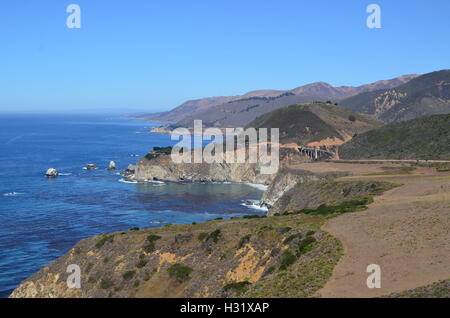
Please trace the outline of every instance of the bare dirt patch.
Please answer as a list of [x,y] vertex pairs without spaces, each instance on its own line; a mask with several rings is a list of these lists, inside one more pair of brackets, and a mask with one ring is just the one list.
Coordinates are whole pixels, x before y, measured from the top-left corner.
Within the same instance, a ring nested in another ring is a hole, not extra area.
[[[375,198],[375,202],[366,211],[346,214],[331,219],[321,228],[341,240],[344,248],[344,255],[335,267],[331,278],[317,294],[323,297],[375,297],[419,287],[450,278],[450,174],[436,173],[435,169],[419,168],[411,175],[398,175],[357,176],[342,178],[352,180],[359,179],[363,180],[372,179],[395,182],[403,185]],[[369,264],[377,264],[381,266],[381,289],[369,289],[366,284],[367,276],[366,269]],[[362,165],[356,164],[352,171],[359,171],[364,174],[368,171],[365,166],[373,166],[369,170],[378,169],[377,165]]]

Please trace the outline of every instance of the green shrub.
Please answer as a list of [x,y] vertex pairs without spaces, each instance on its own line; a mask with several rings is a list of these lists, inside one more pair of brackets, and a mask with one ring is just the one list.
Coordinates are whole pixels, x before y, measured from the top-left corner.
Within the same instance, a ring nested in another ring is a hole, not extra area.
[[302,236],[302,234],[301,233],[297,233],[292,235],[291,235],[284,240],[283,243],[284,244],[286,245],[293,241],[293,240],[297,238],[301,238]]
[[136,267],[138,268],[142,268],[146,266],[145,265],[149,262],[143,259],[142,259],[137,263]]
[[180,283],[184,282],[190,279],[191,277],[189,276],[193,269],[187,266],[178,263],[171,265],[167,270],[170,276],[176,278],[176,280]]
[[136,271],[135,270],[132,270],[125,272],[122,276],[124,280],[129,280],[135,276]]
[[134,227],[129,230],[131,231],[139,231],[139,227]]
[[285,251],[282,256],[279,269],[281,270],[285,270],[290,266],[296,262],[296,256],[289,251]]
[[367,204],[373,203],[373,198],[370,196],[366,196],[358,199],[350,200],[351,201],[346,201],[338,205],[329,206],[325,204],[323,204],[318,207],[314,209],[303,209],[295,213],[311,214],[316,215],[323,215],[338,214],[352,212],[366,210],[367,208]]
[[254,219],[259,218],[262,216],[256,215],[246,215],[242,217],[245,219]]
[[290,227],[282,227],[284,228],[280,228],[279,231],[280,234],[284,234],[288,232],[293,228]]
[[153,242],[158,240],[161,239],[161,236],[155,235],[151,234],[153,235],[148,235],[147,238],[148,241]]
[[160,239],[161,239],[161,237],[157,235],[150,235],[146,237],[148,242],[143,248],[145,252],[150,253],[154,252],[156,249],[155,242]]
[[114,286],[114,284],[112,280],[105,278],[103,278],[100,283],[100,288],[104,289],[108,289]]
[[226,284],[223,288],[225,291],[232,290],[239,294],[245,291],[250,284],[251,283],[247,281],[243,281],[241,282],[234,282]]
[[298,246],[298,255],[301,255],[308,252],[312,249],[312,244],[317,241],[316,240],[314,237],[310,236],[307,237],[301,241],[300,242]]
[[109,242],[113,242],[114,238],[114,236],[112,235],[108,236],[110,235],[104,235],[96,244],[95,246],[98,248],[101,248],[105,243]]
[[212,240],[215,243],[217,243],[221,234],[221,230],[217,229],[207,235],[209,236],[206,237],[206,241]]
[[137,288],[140,284],[140,281],[139,280],[135,280],[133,284],[133,287]]
[[208,233],[205,233],[203,232],[198,235],[198,240],[200,241],[204,241],[208,235]]
[[143,248],[145,252],[150,253],[154,252],[156,249],[155,244],[154,242],[150,242],[143,247]]
[[276,269],[275,266],[270,266],[266,271],[265,275],[266,274],[267,275],[272,274],[275,270]]
[[241,238],[238,244],[237,248],[240,249],[246,245],[246,244],[250,242],[251,235],[249,234]]

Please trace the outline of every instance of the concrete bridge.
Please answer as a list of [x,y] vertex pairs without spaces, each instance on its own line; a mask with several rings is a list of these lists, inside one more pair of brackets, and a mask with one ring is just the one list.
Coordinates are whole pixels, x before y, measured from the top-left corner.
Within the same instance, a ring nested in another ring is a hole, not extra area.
[[316,161],[322,159],[332,159],[336,157],[336,153],[330,151],[317,148],[313,148],[302,147],[298,148],[300,152],[301,153],[308,156],[311,160]]

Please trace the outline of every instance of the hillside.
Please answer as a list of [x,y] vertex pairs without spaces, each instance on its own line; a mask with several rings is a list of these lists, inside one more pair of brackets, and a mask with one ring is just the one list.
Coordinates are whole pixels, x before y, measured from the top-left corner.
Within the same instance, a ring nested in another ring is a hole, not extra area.
[[314,103],[310,104],[303,104],[293,105],[267,113],[259,117],[249,124],[248,127],[261,128],[280,128],[280,142],[284,144],[291,143],[296,143],[300,145],[307,145],[316,142],[329,146],[341,144],[355,135],[380,126],[381,122],[369,115],[352,112],[336,105],[323,103]]
[[445,115],[435,115],[398,123],[392,123],[382,127],[364,133],[357,136],[340,147],[339,152],[341,159],[450,159],[450,114]]
[[[192,100],[188,101],[168,112],[153,114],[147,114],[140,117],[145,120],[176,124],[179,126],[192,126],[192,118],[196,119],[200,119],[208,123],[212,126],[221,126],[225,125],[234,126],[245,125],[261,114],[265,112],[290,105],[295,103],[332,100],[336,101],[365,92],[388,88],[392,88],[405,83],[419,75],[412,75],[401,76],[390,80],[383,80],[368,84],[355,87],[349,86],[344,86],[334,87],[328,83],[320,82],[313,83],[286,90],[273,90],[269,89],[252,91],[242,95],[232,96],[211,97]],[[246,119],[244,120],[240,119],[243,115]],[[295,97],[283,98],[291,95]]]
[[394,88],[379,90],[360,94],[341,101],[340,104],[348,109],[374,115],[383,120],[389,122],[408,120],[423,116],[450,113],[450,70],[444,70],[426,74],[413,79],[407,83]]
[[[225,220],[217,219],[197,224],[173,225],[141,230],[135,229],[96,236],[82,240],[67,253],[20,284],[10,297],[177,297],[311,297],[325,285],[342,253],[340,242],[319,228],[329,219],[344,213],[365,210],[372,200],[372,196],[391,188],[392,184],[376,182],[330,182],[326,188],[337,188],[332,194],[314,192],[315,207],[324,202],[333,202],[332,206],[321,204],[317,209],[301,209],[312,204],[296,204],[298,210],[268,217],[255,215]],[[65,275],[68,264],[78,264],[81,269],[81,289],[68,289]],[[342,188],[349,189],[343,195]]]

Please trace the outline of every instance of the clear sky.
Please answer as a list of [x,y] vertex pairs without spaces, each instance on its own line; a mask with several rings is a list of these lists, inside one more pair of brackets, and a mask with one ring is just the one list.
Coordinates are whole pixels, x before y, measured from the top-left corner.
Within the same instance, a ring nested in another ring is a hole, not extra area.
[[[89,110],[142,111],[153,112],[172,108],[189,99],[212,96],[241,94],[251,90],[268,88],[286,89],[317,81],[324,81],[334,85],[358,85],[411,73],[421,73],[450,68],[450,0],[344,0],[340,1],[322,0],[157,0],[1,0],[0,5],[0,111],[82,111]],[[66,6],[76,2],[81,8],[81,29],[69,29],[66,25]],[[382,29],[368,29],[366,8],[371,2],[381,6]]]

